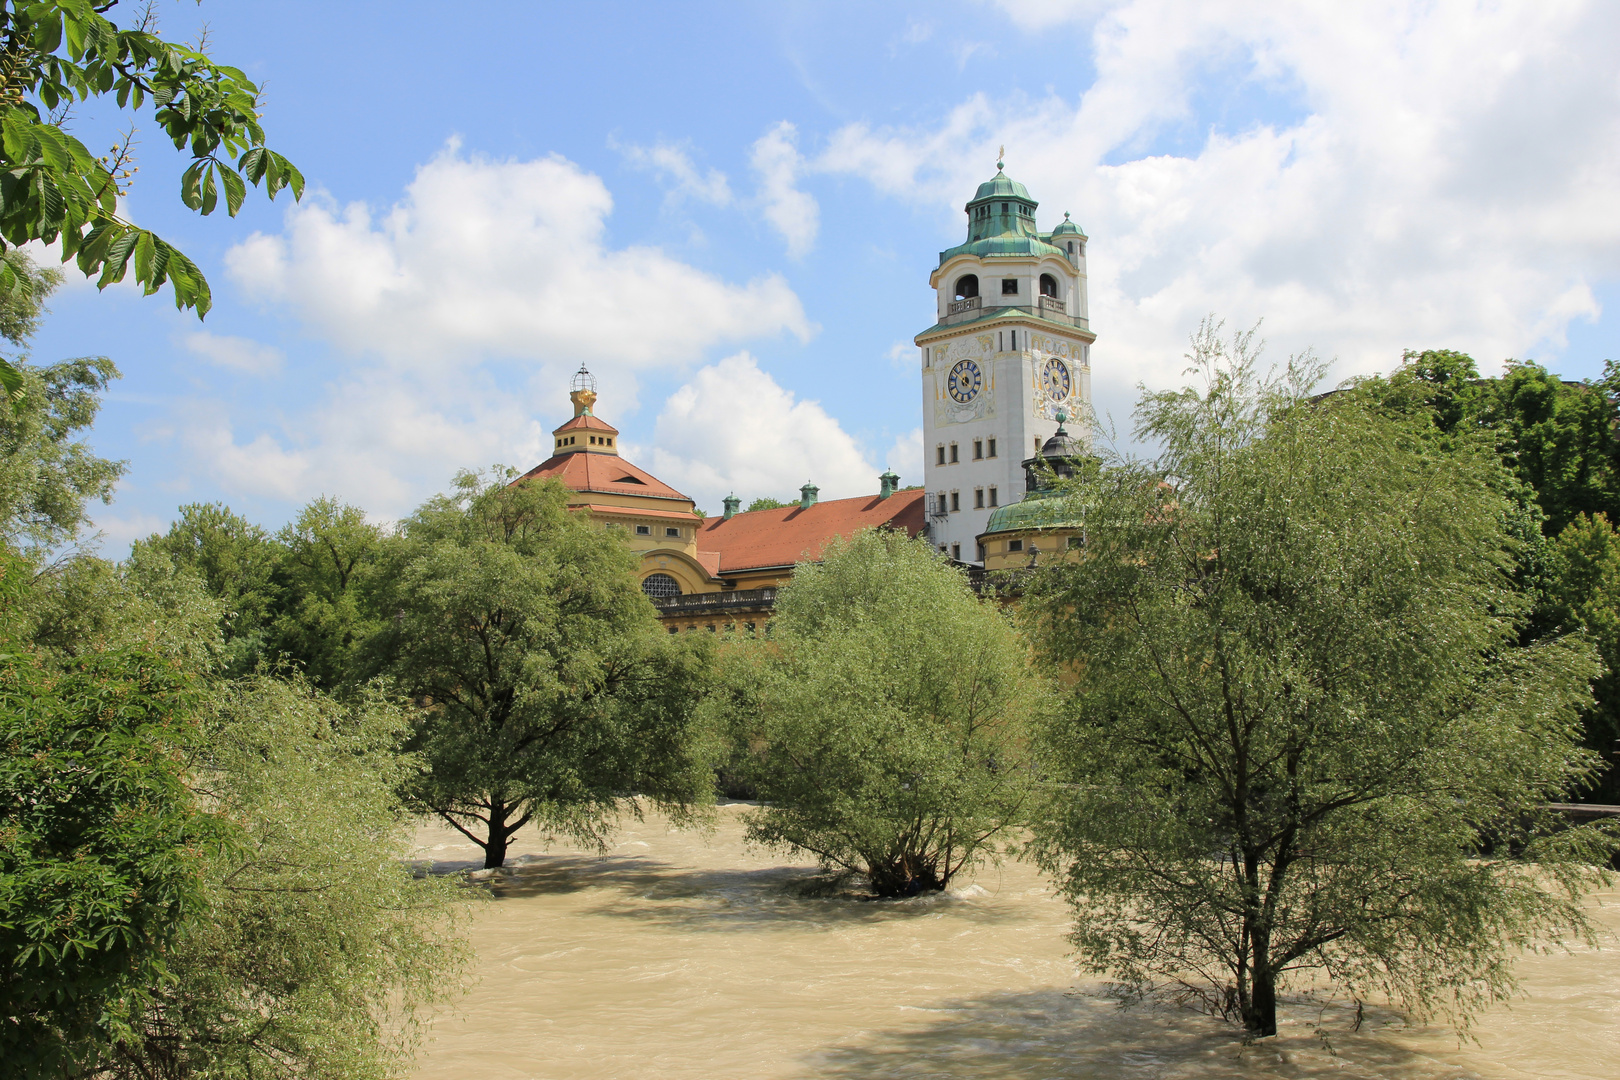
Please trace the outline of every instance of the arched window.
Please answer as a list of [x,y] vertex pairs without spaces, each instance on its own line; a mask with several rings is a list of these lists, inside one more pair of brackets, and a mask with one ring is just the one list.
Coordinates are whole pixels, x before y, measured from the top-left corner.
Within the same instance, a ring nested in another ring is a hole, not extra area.
[[641,582],[641,588],[647,596],[654,599],[681,595],[681,589],[676,579],[668,574],[660,573],[655,573],[650,575]]
[[1039,281],[1040,293],[1045,296],[1058,297],[1058,287],[1056,279],[1052,275],[1046,274],[1041,274]]
[[967,299],[979,296],[979,282],[977,276],[973,274],[967,274],[957,280],[956,285],[956,295],[958,299]]
[[1071,258],[1075,256],[1075,243],[1071,240],[1067,245],[1067,251]]

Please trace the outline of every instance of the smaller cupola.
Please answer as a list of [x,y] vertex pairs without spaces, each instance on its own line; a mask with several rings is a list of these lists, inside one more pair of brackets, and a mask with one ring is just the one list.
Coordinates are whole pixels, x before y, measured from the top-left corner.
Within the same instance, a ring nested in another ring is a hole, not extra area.
[[554,457],[579,452],[618,455],[617,441],[619,433],[616,428],[595,416],[593,410],[597,399],[595,379],[583,364],[571,381],[570,401],[573,406],[574,414],[572,418],[554,431]]
[[1063,426],[1068,418],[1065,412],[1059,411],[1056,415],[1058,427],[1054,434],[1042,445],[1038,454],[1022,463],[1026,473],[1026,491],[1031,493],[1050,489],[1054,481],[1063,481],[1072,479],[1085,452],[1081,443],[1067,432]]

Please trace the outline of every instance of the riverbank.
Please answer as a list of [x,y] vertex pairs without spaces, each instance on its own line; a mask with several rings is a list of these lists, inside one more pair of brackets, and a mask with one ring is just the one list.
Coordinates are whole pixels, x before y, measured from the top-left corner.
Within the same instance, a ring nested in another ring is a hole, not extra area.
[[[1594,898],[1595,915],[1615,934],[1603,949],[1525,957],[1520,969],[1529,997],[1479,1019],[1476,1044],[1459,1045],[1450,1030],[1414,1029],[1376,1011],[1355,1035],[1333,1009],[1326,1012],[1331,1050],[1312,1031],[1321,1009],[1292,1007],[1278,1039],[1244,1049],[1225,1024],[1183,1009],[1118,1009],[1076,971],[1067,946],[1068,910],[1038,873],[1020,862],[986,868],[945,895],[889,903],[817,897],[795,888],[815,874],[809,860],[793,864],[742,845],[739,804],[723,806],[711,836],[671,831],[656,816],[622,829],[607,856],[524,833],[472,927],[479,979],[455,1011],[437,1022],[418,1062],[421,1080],[753,1080],[757,1078],[947,1078],[1013,1080],[1049,1078],[1385,1077],[1402,1080],[1613,1080],[1620,1075],[1620,890]],[[476,848],[452,830],[425,826],[418,835],[423,854],[443,867],[475,863]]]

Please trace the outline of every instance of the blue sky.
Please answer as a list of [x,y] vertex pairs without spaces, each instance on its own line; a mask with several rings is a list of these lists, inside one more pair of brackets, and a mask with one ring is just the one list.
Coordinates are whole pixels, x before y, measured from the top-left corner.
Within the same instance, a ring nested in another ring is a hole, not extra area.
[[[911,337],[932,322],[928,270],[966,228],[961,207],[1006,144],[1008,173],[1029,185],[1047,229],[1069,210],[1089,234],[1097,405],[1126,428],[1136,384],[1173,385],[1187,335],[1208,312],[1245,326],[1263,317],[1273,359],[1307,348],[1335,360],[1333,378],[1392,367],[1404,347],[1465,348],[1490,368],[1507,356],[1535,357],[1569,377],[1593,376],[1620,348],[1620,112],[1609,52],[1620,24],[1612,5],[1580,2],[1296,4],[987,1],[951,4],[471,4],[168,3],[159,8],[167,36],[191,39],[206,20],[213,54],[263,82],[270,142],[300,165],[311,186],[301,206],[255,198],[236,220],[190,216],[175,198],[180,161],[138,116],[140,171],[127,211],[192,254],[212,281],[216,306],[204,323],[126,288],[64,287],[32,349],[35,361],[104,353],[123,370],[91,438],[98,451],[131,463],[115,505],[95,510],[110,554],[167,522],[181,502],[221,500],[273,529],[317,494],[339,495],[384,519],[403,515],[464,467],[537,464],[566,413],[567,376],[584,361],[602,381],[599,413],[620,427],[626,454],[716,511],[723,494],[788,496],[809,478],[830,498],[872,491],[884,466],[920,480],[920,394]],[[91,102],[72,121],[92,148],[107,145],[120,116]]]

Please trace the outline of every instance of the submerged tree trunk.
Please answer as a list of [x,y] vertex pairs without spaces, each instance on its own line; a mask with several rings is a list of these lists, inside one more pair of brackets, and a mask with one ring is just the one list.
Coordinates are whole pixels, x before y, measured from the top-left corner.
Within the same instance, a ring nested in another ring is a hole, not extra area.
[[1250,989],[1242,1018],[1246,1033],[1256,1038],[1277,1035],[1276,1006],[1276,973],[1269,958],[1269,942],[1256,934],[1252,942],[1254,947]]
[[527,821],[527,815],[522,815],[516,821],[512,820],[516,807],[500,799],[492,798],[488,805],[489,810],[487,839],[484,843],[485,858],[484,869],[491,869],[503,866],[505,861],[511,836]]

